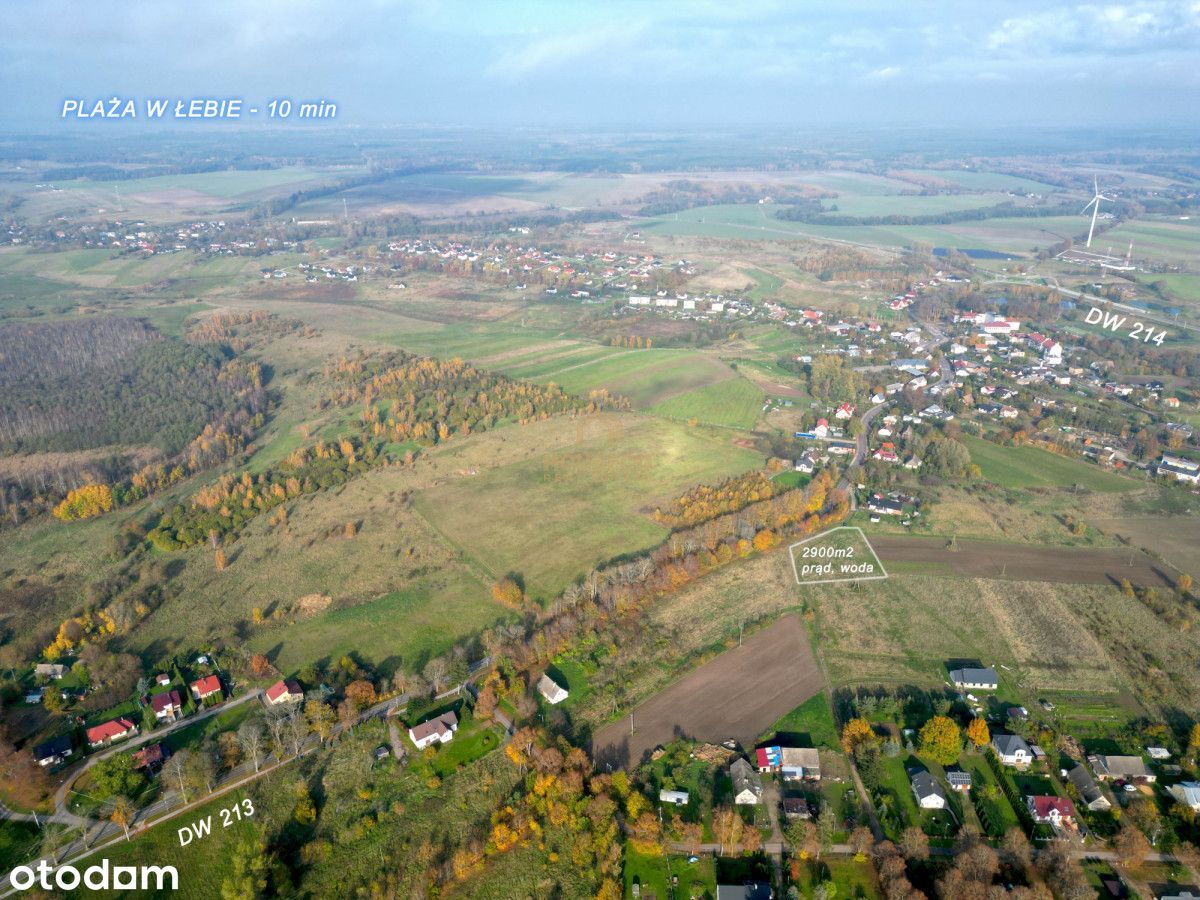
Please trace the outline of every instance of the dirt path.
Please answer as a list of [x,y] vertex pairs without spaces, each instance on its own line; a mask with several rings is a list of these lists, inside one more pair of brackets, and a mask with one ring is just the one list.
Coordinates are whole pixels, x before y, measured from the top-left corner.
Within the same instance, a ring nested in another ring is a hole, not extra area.
[[635,765],[652,749],[683,736],[719,743],[732,739],[751,747],[758,736],[778,719],[824,688],[824,680],[811,649],[801,618],[789,614],[747,639],[741,647],[731,650],[695,670],[635,709],[632,713],[598,731],[592,743],[597,763],[623,767]]
[[944,568],[953,576],[1062,583],[1118,585],[1123,578],[1136,585],[1173,586],[1175,575],[1169,566],[1160,563],[1138,550],[1057,547],[1029,544],[958,540],[956,550],[949,550],[946,539],[883,535],[870,537],[870,543],[885,565],[893,563],[922,563]]

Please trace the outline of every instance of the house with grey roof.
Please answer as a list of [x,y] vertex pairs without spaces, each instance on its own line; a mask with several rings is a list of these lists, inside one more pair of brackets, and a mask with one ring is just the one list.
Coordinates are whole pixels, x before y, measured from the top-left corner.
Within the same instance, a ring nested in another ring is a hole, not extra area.
[[942,809],[946,807],[947,797],[945,791],[933,776],[927,770],[911,770],[910,775],[911,789],[918,806],[925,809]]
[[951,670],[950,675],[951,682],[960,689],[974,689],[995,690],[998,686],[998,677],[994,668],[974,668],[968,667]]
[[1110,809],[1112,804],[1103,793],[1084,764],[1079,764],[1068,773],[1068,778],[1078,792],[1082,802],[1089,810],[1098,811]]
[[1034,757],[1028,744],[1021,736],[1007,733],[997,733],[992,736],[991,745],[1002,764],[1023,768],[1029,765]]

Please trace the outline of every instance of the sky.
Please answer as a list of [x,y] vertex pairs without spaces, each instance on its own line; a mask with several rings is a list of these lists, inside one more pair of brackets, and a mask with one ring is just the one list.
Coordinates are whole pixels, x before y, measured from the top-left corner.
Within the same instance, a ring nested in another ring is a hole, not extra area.
[[61,122],[60,109],[65,98],[237,96],[258,104],[275,97],[334,100],[344,124],[662,128],[765,125],[1194,125],[1200,99],[1200,0],[1142,0],[1126,3],[1062,3],[1051,0],[904,0],[837,0],[825,3],[775,0],[474,0],[153,0],[6,0],[0,7],[0,113],[9,127],[64,128],[95,124]]

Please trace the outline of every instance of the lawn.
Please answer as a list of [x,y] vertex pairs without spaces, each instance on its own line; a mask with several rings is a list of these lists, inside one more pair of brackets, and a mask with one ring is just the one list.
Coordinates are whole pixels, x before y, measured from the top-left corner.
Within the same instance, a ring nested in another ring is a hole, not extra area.
[[416,583],[368,602],[327,612],[285,628],[261,631],[249,641],[250,650],[267,652],[280,670],[291,673],[307,663],[320,659],[337,659],[352,651],[390,671],[401,666],[418,671],[427,659],[443,653],[464,636],[474,634],[503,617],[505,612],[492,601],[485,588],[467,575]]
[[774,736],[789,746],[821,747],[833,750],[838,748],[839,744],[837,727],[834,721],[828,697],[823,692],[814,696],[804,703],[781,718],[764,733],[763,740],[767,740]]
[[615,350],[590,361],[579,362],[570,357],[560,361],[561,365],[528,377],[542,383],[554,382],[568,392],[583,396],[592,390],[603,388],[630,399],[636,408],[646,408],[676,395],[732,378],[735,373],[716,359],[694,351],[669,349],[637,350]]
[[450,743],[439,747],[431,762],[432,769],[441,777],[446,777],[498,747],[500,743],[500,736],[496,729],[482,725],[468,716],[461,724]]
[[[572,446],[549,451],[530,445],[527,459],[417,493],[413,506],[450,542],[496,577],[511,571],[524,577],[527,594],[543,601],[558,593],[572,580],[615,556],[651,548],[666,536],[668,531],[645,514],[693,484],[715,482],[761,464],[758,454],[735,445],[726,432],[681,425],[654,418],[607,417],[580,425],[579,440]],[[514,432],[509,441],[524,441],[528,432]]]
[[[644,900],[650,896],[648,892],[653,891],[658,900],[666,900],[670,897],[715,896],[716,888],[716,874],[713,858],[704,855],[695,863],[689,863],[685,856],[650,856],[626,847],[624,858],[625,894],[627,898],[633,897],[633,886],[636,882],[640,887],[640,897]],[[679,876],[679,883],[672,895],[668,887],[671,875]]]
[[41,830],[31,822],[23,822],[5,819],[0,821],[0,870],[7,872],[13,868],[35,857],[41,845]]
[[232,707],[203,720],[181,728],[165,737],[163,743],[172,754],[183,748],[197,749],[207,740],[222,732],[235,730],[252,714],[258,710],[259,704],[255,701],[248,702]]
[[985,479],[1007,488],[1036,487],[1058,487],[1069,488],[1075,485],[1099,492],[1119,492],[1135,490],[1143,486],[1136,481],[1107,471],[1092,464],[1061,456],[1034,446],[1004,447],[965,434],[962,439],[970,452],[972,461],[979,466]]
[[[209,900],[219,892],[219,880],[228,869],[230,856],[238,846],[257,839],[255,817],[238,819],[232,816],[228,828],[222,826],[221,810],[230,809],[247,798],[247,794],[239,789],[141,833],[131,842],[120,841],[98,855],[108,860],[111,866],[124,865],[172,865],[178,870],[179,891],[169,894],[182,900]],[[177,830],[211,817],[212,833],[181,848]],[[131,891],[116,896],[144,896],[143,892]],[[93,858],[85,861],[84,867],[95,862]]]
[[802,896],[812,896],[813,891],[824,882],[832,882],[836,889],[832,896],[840,899],[863,898],[870,900],[878,897],[875,877],[870,863],[865,861],[861,862],[849,858],[827,857],[818,861],[809,861],[802,869],[799,885],[802,889]]
[[[1020,822],[1000,786],[992,769],[981,755],[972,753],[964,753],[960,758],[960,766],[972,775],[972,786],[971,797],[988,834],[997,838],[1011,828],[1020,826]],[[994,787],[994,792],[988,789]]]
[[725,426],[749,430],[753,428],[760,416],[765,395],[761,389],[745,378],[737,377],[674,396],[650,408],[650,412],[677,420],[685,421],[695,419],[701,423]]

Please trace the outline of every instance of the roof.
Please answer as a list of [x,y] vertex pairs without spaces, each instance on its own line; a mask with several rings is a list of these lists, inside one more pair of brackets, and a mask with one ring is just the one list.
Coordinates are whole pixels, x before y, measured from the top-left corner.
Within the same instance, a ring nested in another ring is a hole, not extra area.
[[170,690],[151,696],[151,705],[156,714],[169,708],[182,706],[181,698],[177,690]]
[[911,776],[911,782],[914,792],[919,799],[931,796],[937,796],[946,799],[946,795],[941,786],[928,771],[922,770]]
[[1153,883],[1149,885],[1154,900],[1200,900],[1200,886],[1193,884],[1177,884]]
[[89,743],[100,743],[125,734],[135,729],[134,723],[123,717],[121,717],[87,729],[86,735]]
[[1097,757],[1099,770],[1110,776],[1125,777],[1150,777],[1151,773],[1142,759],[1137,756],[1111,756],[1101,755]]
[[1045,795],[1029,796],[1027,800],[1033,812],[1037,818],[1049,818],[1052,812],[1057,811],[1060,816],[1073,818],[1075,814],[1075,807],[1069,798]]
[[769,884],[761,883],[748,883],[741,885],[717,885],[717,900],[771,900],[772,892]]
[[221,684],[219,678],[215,675],[210,675],[196,681],[191,684],[192,689],[201,696],[205,696],[212,693],[221,691]]
[[1090,804],[1103,796],[1102,792],[1084,765],[1079,764],[1068,773],[1068,778],[1078,791],[1081,797],[1086,803]]
[[34,746],[33,753],[35,760],[42,760],[61,755],[72,750],[72,742],[70,734],[64,734],[38,745]]
[[165,759],[166,753],[164,745],[160,743],[155,743],[144,747],[136,751],[133,755],[134,768],[143,768],[160,763]]
[[1170,793],[1180,802],[1193,807],[1200,805],[1200,782],[1190,781],[1177,783],[1169,788]]
[[996,669],[988,668],[976,668],[968,667],[952,670],[950,674],[951,680],[956,684],[998,684]]
[[802,748],[786,747],[781,749],[781,763],[784,768],[820,769],[819,751],[815,748]]
[[659,801],[666,802],[684,804],[688,803],[689,799],[689,795],[687,791],[662,789],[659,793]]
[[756,794],[760,793],[762,785],[759,777],[749,763],[743,758],[738,758],[730,767],[730,775],[733,785],[735,796],[746,790],[750,790]]
[[970,773],[960,769],[947,769],[945,773],[948,783],[952,786],[963,786],[970,787],[972,784],[972,777]]
[[298,683],[293,679],[286,679],[278,682],[267,689],[266,696],[269,701],[274,702],[280,699],[286,695],[295,695],[299,696],[303,693]]
[[428,720],[410,728],[410,737],[418,743],[434,735],[440,735],[457,727],[458,721],[455,711],[449,711],[441,715]]
[[1029,747],[1027,743],[1021,736],[1007,733],[997,733],[992,736],[992,744],[1000,755],[1005,756],[1011,756],[1022,749],[1026,754],[1032,755]]
[[568,696],[568,691],[558,684],[547,674],[543,674],[539,680],[537,686],[539,692],[552,704],[560,702]]

